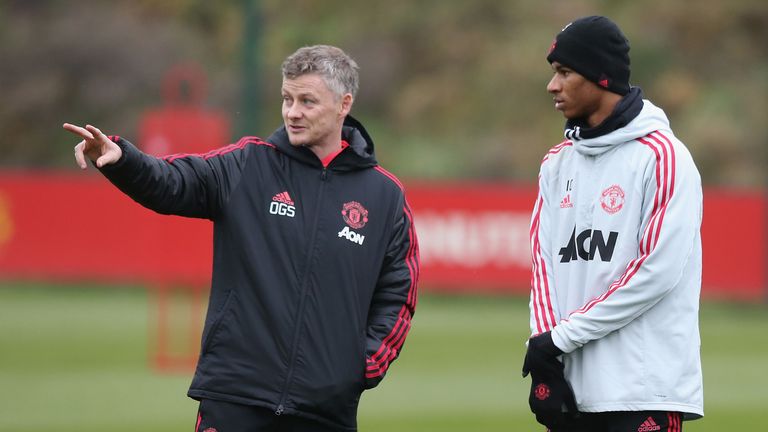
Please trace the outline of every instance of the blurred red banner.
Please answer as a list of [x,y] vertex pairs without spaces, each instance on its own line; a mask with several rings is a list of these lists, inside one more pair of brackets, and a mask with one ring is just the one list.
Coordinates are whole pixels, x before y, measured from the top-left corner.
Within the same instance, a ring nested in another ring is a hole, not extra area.
[[[207,285],[210,279],[212,256],[212,226],[209,221],[159,215],[143,208],[121,193],[99,175],[90,173],[22,172],[0,172],[0,279],[169,283]],[[443,291],[528,293],[531,267],[528,240],[530,214],[536,194],[535,187],[495,183],[427,183],[407,182],[407,195],[414,212],[421,249],[421,284],[426,290]],[[766,234],[766,194],[762,191],[705,189],[703,286],[706,297],[754,300],[766,300],[766,265],[768,261]]]

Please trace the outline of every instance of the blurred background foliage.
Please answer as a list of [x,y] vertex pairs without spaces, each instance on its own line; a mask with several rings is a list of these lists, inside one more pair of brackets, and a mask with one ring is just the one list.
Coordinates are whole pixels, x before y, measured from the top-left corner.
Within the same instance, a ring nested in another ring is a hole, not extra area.
[[[90,123],[134,140],[143,111],[162,105],[161,88],[164,75],[174,64],[198,63],[208,76],[206,108],[230,113],[236,134],[266,136],[280,125],[279,68],[283,59],[300,46],[321,43],[338,45],[351,54],[361,66],[361,87],[353,114],[367,125],[376,142],[379,161],[405,179],[463,178],[534,183],[542,155],[561,140],[563,121],[544,88],[552,73],[544,58],[555,33],[577,16],[604,14],[617,21],[631,41],[632,83],[643,88],[647,97],[665,109],[676,133],[690,148],[707,185],[758,187],[766,186],[768,79],[768,8],[764,0],[634,1],[584,0],[429,0],[349,1],[333,0],[254,0],[249,4],[259,13],[256,27],[249,30],[259,38],[244,41],[246,0],[78,0],[0,0],[0,166],[6,168],[48,168],[75,169],[70,150],[75,143],[60,127],[63,122]],[[245,49],[257,56],[256,71],[243,77]],[[245,80],[257,86],[258,101],[243,101]],[[258,116],[244,119],[243,108],[249,103],[259,107]]]

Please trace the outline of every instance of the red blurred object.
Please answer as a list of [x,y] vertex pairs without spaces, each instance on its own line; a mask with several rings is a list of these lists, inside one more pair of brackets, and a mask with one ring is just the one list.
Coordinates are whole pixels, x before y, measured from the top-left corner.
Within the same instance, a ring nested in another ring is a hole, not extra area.
[[221,112],[204,109],[203,105],[207,92],[207,82],[204,72],[197,66],[188,64],[177,66],[170,70],[164,80],[162,92],[164,104],[158,108],[149,110],[142,116],[139,126],[139,135],[137,144],[145,152],[158,156],[179,153],[203,153],[230,143],[230,122],[227,116]]

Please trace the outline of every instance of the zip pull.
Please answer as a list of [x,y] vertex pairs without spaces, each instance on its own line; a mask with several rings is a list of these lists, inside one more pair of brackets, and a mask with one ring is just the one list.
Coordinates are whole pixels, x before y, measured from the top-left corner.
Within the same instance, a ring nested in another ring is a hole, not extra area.
[[280,416],[284,411],[284,407],[281,403],[277,408],[275,412],[275,415]]
[[324,167],[321,173],[321,180],[326,180],[327,176],[327,169],[328,168]]

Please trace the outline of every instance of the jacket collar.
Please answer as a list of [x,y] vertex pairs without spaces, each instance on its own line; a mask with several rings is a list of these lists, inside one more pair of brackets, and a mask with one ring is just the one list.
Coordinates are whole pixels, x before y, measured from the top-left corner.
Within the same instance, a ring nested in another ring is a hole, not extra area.
[[[377,162],[375,157],[373,141],[361,123],[349,114],[345,119],[340,139],[348,142],[349,146],[333,159],[328,168],[339,171],[349,171],[376,166]],[[291,145],[284,124],[274,132],[266,141],[275,145],[279,151],[292,158],[307,165],[315,166],[322,169],[322,163],[312,151],[305,147],[298,147]]]
[[[627,142],[639,139],[655,131],[663,131],[671,133],[668,119],[663,111],[648,100],[641,99],[633,103],[641,106],[640,111],[624,125],[624,122],[631,114],[631,110],[622,110],[617,107],[617,119],[612,120],[614,125],[623,125],[607,132],[598,135],[593,138],[585,138],[582,133],[581,139],[572,139],[574,150],[581,154],[589,156],[597,156]],[[599,125],[596,129],[603,126]]]
[[608,117],[597,126],[590,128],[584,119],[570,119],[566,122],[564,135],[566,139],[575,141],[579,140],[596,138],[612,132],[625,126],[635,118],[639,114],[643,107],[643,95],[642,90],[638,87],[632,87],[627,95],[622,98]]

